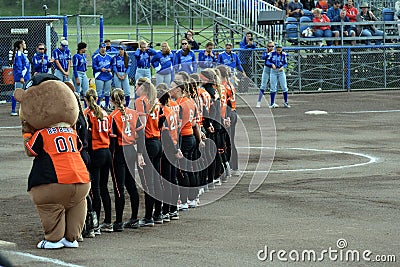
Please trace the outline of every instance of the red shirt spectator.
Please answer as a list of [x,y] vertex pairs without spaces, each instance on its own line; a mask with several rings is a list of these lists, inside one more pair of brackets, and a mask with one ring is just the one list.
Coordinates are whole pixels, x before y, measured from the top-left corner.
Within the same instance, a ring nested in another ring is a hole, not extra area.
[[349,18],[350,22],[356,22],[356,18],[358,13],[358,9],[353,6],[353,0],[348,0],[347,4],[343,6],[343,9],[346,10],[346,16]]

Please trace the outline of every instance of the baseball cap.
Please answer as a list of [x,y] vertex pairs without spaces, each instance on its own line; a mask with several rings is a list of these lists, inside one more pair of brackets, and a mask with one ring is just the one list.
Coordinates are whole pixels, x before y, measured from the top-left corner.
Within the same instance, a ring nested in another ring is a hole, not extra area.
[[106,46],[106,44],[105,43],[101,43],[99,46],[99,48],[107,47]]
[[283,48],[283,46],[282,45],[278,43],[279,44],[275,44],[275,48]]
[[64,39],[64,40],[61,41],[61,45],[64,46],[68,46],[68,41]]
[[119,45],[118,48],[120,50],[125,50],[125,48],[121,45]]

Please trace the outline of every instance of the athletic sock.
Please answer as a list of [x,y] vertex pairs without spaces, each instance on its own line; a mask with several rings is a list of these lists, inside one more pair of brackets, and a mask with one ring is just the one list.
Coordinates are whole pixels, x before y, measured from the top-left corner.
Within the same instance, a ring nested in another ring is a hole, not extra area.
[[273,105],[275,102],[275,98],[276,92],[270,92],[270,95],[271,103],[269,104]]
[[109,105],[110,96],[105,96],[105,106],[107,110]]
[[16,106],[17,102],[13,95],[12,95],[11,99],[12,105],[12,111],[11,112],[15,113],[16,111]]
[[283,92],[284,102],[287,103],[288,103],[288,92]]
[[130,96],[125,96],[126,106],[127,108],[129,106],[130,100]]
[[258,102],[261,102],[262,97],[264,94],[264,90],[262,89],[260,89],[260,92],[258,98]]

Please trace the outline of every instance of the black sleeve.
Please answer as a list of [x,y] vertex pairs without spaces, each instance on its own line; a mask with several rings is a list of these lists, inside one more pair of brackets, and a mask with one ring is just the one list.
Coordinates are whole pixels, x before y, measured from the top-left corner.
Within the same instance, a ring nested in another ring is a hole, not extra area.
[[87,124],[84,116],[80,111],[76,125],[76,130],[79,137],[82,143],[82,149],[87,149],[88,147],[88,138],[89,134],[87,128]]
[[[136,141],[137,145],[137,153],[143,153],[145,146],[145,135],[144,126],[143,128],[136,132],[138,136],[137,137]],[[142,124],[139,117],[136,126],[138,127],[136,128],[140,128],[142,125]]]

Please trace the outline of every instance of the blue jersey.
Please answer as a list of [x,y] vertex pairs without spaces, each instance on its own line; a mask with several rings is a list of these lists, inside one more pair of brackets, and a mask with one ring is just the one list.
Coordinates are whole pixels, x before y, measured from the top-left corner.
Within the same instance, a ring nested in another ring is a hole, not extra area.
[[49,58],[47,54],[43,53],[37,53],[39,52],[35,53],[32,59],[33,66],[34,70],[34,72],[39,73],[48,73],[49,68],[50,68],[52,63],[49,60]]
[[282,50],[281,54],[279,54],[275,51],[268,53],[268,57],[266,63],[267,66],[272,68],[272,65],[275,65],[277,69],[282,68],[286,68],[288,63],[288,55],[284,52]]
[[125,67],[124,56],[117,55],[112,58],[112,68],[115,73],[118,72],[123,72],[129,74],[131,69],[132,61],[129,57],[128,65],[129,66]]
[[87,63],[86,54],[84,53],[80,54],[78,53],[74,55],[72,60],[73,68],[73,73],[75,78],[78,77],[78,71],[82,72],[86,72],[87,70]]
[[149,48],[148,50],[143,52],[139,49],[136,50],[134,54],[134,56],[137,62],[136,66],[138,67],[136,68],[150,68],[150,57],[156,55],[157,52],[153,49]]
[[214,53],[213,56],[209,55],[206,56],[205,53],[205,51],[200,51],[198,55],[198,63],[199,67],[204,69],[207,68],[211,68],[215,66],[217,61]]
[[[58,48],[53,51],[53,58],[54,60],[58,60],[61,66],[65,72],[69,72],[68,65],[68,64],[71,59],[71,54],[69,49],[65,48],[66,49],[62,51],[60,48]],[[58,69],[57,63],[56,65],[55,63],[55,68]]]
[[30,78],[30,74],[31,68],[30,63],[27,57],[23,52],[18,50],[15,55],[13,65],[14,82],[20,82],[21,77],[22,79],[23,77],[26,83]]
[[272,67],[267,65],[267,61],[269,53],[270,53],[272,52],[268,52],[264,51],[262,55],[262,59],[264,60],[264,66],[270,67]]
[[218,61],[218,63],[225,65],[232,68],[233,70],[237,69],[242,72],[243,72],[243,68],[242,68],[240,59],[239,58],[236,54],[232,52],[228,54],[226,51],[219,54]]
[[188,73],[189,74],[195,73],[197,70],[197,63],[195,55],[193,51],[191,51],[185,56],[184,57],[182,49],[181,49],[176,52],[174,59],[174,64],[177,71],[184,71]]
[[[111,64],[112,60],[111,56],[106,53],[105,55],[98,54],[93,58],[92,65],[94,75],[95,79],[101,80],[104,81],[108,81],[112,79],[112,73],[107,70],[111,68]],[[108,71],[102,73],[101,69],[104,68]]]
[[161,50],[160,52],[159,50],[156,55],[152,58],[151,63],[155,69],[158,69],[157,73],[165,75],[171,73],[172,71],[174,56],[171,52],[168,54],[162,54]]

